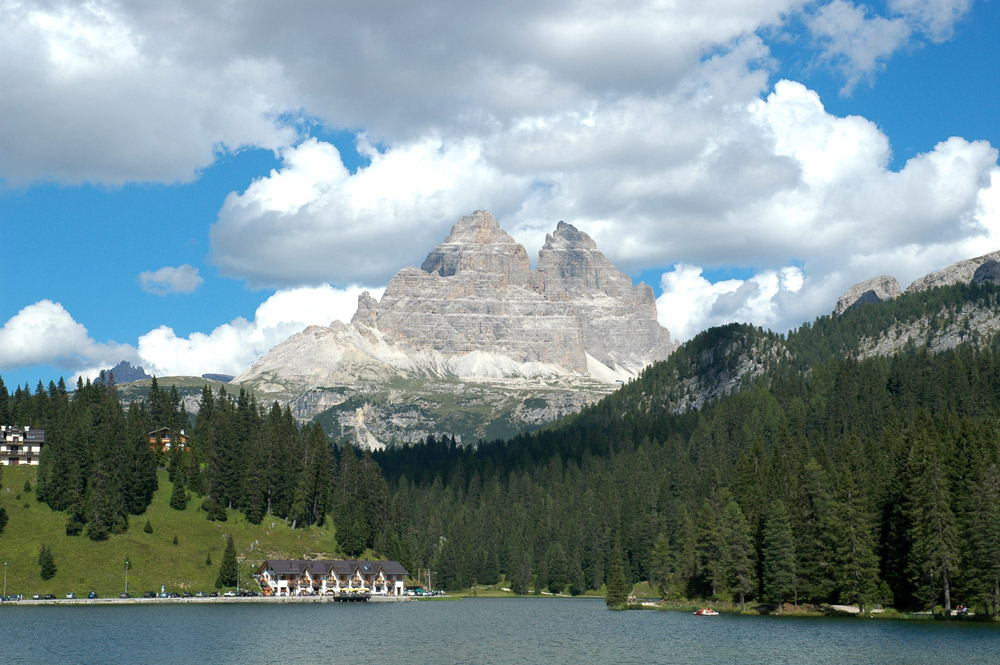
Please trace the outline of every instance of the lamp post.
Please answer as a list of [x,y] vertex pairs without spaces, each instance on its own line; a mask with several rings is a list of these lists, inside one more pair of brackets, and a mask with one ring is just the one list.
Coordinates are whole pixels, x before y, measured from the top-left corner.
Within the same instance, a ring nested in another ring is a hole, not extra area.
[[3,600],[6,601],[7,597],[7,563],[5,560],[4,565],[4,581],[3,596]]
[[126,560],[125,571],[125,593],[127,597],[128,591],[128,578],[129,562],[130,561]]
[[240,578],[240,571],[241,561],[242,560],[238,559],[238,574],[236,588],[236,592],[238,596],[239,594]]

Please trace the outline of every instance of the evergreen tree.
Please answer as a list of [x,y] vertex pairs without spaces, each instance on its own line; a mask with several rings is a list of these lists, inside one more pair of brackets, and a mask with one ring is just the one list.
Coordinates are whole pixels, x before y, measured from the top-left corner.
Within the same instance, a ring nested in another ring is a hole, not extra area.
[[148,534],[152,534],[153,532],[153,528],[149,519],[147,519],[143,528],[143,531]]
[[183,480],[179,477],[179,473],[178,476],[175,480],[169,503],[170,507],[175,510],[182,511],[186,509],[188,501],[188,494],[184,486]]
[[834,550],[835,582],[840,590],[839,594],[841,603],[857,604],[862,613],[875,602],[879,589],[878,558],[875,552],[875,539],[873,519],[862,496],[856,486],[853,475],[848,469],[838,475],[836,499],[832,506],[833,516],[831,529],[835,546]]
[[43,544],[40,551],[38,561],[40,568],[40,575],[43,580],[50,580],[55,576],[57,569],[54,558],[50,548],[47,545]]
[[754,548],[749,527],[738,504],[734,500],[730,500],[723,510],[720,521],[721,530],[723,535],[723,559],[726,565],[725,571],[728,584],[738,598],[742,612],[745,610],[745,597],[753,590],[755,581]]
[[991,464],[984,472],[978,484],[968,532],[970,541],[968,571],[970,591],[989,615],[995,619],[1000,615],[1000,469],[997,464]]
[[227,537],[227,543],[219,569],[216,584],[216,588],[231,587],[237,585],[238,565],[235,547],[233,538],[231,535]]
[[616,545],[610,556],[606,587],[606,604],[609,608],[622,609],[627,607],[630,588],[625,576],[624,567],[624,558],[620,546]]
[[669,594],[674,571],[674,554],[671,548],[669,539],[666,534],[661,534],[656,541],[652,552],[651,565],[651,573],[650,583],[658,592],[662,599],[666,599]]
[[944,616],[949,617],[951,608],[950,595],[951,580],[958,563],[958,533],[955,515],[951,507],[951,490],[940,448],[941,444],[934,435],[925,412],[914,423],[912,436],[914,440],[910,458],[910,490],[906,507],[911,524],[908,536],[911,546],[910,570],[912,579],[922,590],[928,607],[934,612],[937,601],[937,583],[940,582],[944,603]]
[[763,590],[765,598],[776,604],[779,614],[785,601],[794,596],[795,590],[795,554],[794,541],[788,509],[782,501],[778,500],[774,504],[766,519],[764,527],[764,538],[762,554],[763,562]]

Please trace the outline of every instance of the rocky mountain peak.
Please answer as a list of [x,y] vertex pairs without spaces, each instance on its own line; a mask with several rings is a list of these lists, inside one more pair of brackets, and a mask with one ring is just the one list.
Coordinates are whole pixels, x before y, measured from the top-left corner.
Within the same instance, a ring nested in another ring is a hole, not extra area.
[[883,302],[898,297],[902,292],[897,280],[890,276],[885,275],[863,281],[851,287],[838,301],[833,313],[838,316],[853,307],[865,304]]
[[442,277],[448,277],[463,271],[468,271],[492,275],[500,275],[519,283],[524,281],[530,266],[526,250],[513,239],[499,224],[492,214],[483,210],[479,210],[463,217],[455,224],[446,240],[431,251],[421,266],[422,270],[428,273],[436,273]]
[[[560,221],[540,252],[538,270],[531,270],[526,250],[505,232],[490,212],[478,211],[459,219],[447,238],[431,251],[420,268],[404,267],[392,278],[379,301],[363,292],[350,325],[336,322],[328,327],[309,329],[280,344],[255,363],[237,382],[250,384],[260,394],[290,394],[300,417],[310,416],[323,405],[352,404],[345,395],[399,387],[411,381],[426,386],[438,381],[450,392],[467,383],[502,382],[488,390],[500,396],[511,391],[568,390],[587,384],[590,395],[610,391],[618,382],[628,380],[653,361],[664,359],[675,349],[667,330],[658,323],[652,288],[644,284],[635,285],[600,252],[592,238],[569,224]],[[562,396],[557,411],[545,410],[550,417],[580,407],[588,399]],[[341,421],[341,425],[357,430],[357,423]],[[392,398],[406,402],[407,390]],[[428,426],[417,413],[408,430],[418,421]]]
[[929,274],[916,280],[907,287],[906,292],[916,292],[939,286],[947,286],[960,283],[971,283],[974,279],[977,270],[989,261],[995,261],[1000,260],[1000,250],[985,255],[957,262],[946,268]]
[[546,241],[539,254],[538,270],[542,275],[546,291],[562,290],[574,295],[600,293],[616,297],[637,297],[647,309],[653,301],[653,293],[650,287],[635,289],[630,278],[618,270],[597,248],[596,242],[587,234],[560,220],[554,233],[546,235]]
[[559,221],[556,229],[553,234],[547,234],[543,250],[573,249],[584,250],[597,250],[596,242],[587,234],[575,228],[574,226],[563,221]]

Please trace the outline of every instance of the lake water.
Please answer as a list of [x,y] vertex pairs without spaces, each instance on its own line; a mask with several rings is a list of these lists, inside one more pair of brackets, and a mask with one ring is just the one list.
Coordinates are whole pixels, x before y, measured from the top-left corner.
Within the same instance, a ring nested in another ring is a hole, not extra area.
[[843,664],[944,665],[1000,662],[1000,627],[967,623],[733,616],[697,617],[681,612],[640,611],[612,612],[600,600],[526,599],[467,599],[462,601],[352,604],[262,604],[0,607],[0,663],[111,663],[115,665],[175,663],[252,664],[296,663],[465,664],[721,664]]

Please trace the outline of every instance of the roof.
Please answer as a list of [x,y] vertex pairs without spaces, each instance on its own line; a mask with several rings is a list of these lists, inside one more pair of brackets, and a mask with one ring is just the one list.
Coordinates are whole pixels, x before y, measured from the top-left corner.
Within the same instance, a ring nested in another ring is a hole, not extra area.
[[397,561],[324,560],[323,560],[265,560],[259,570],[269,568],[277,575],[301,575],[307,568],[311,576],[326,576],[332,571],[339,575],[351,575],[360,570],[363,575],[376,575],[380,569],[387,575],[407,575],[408,571]]

